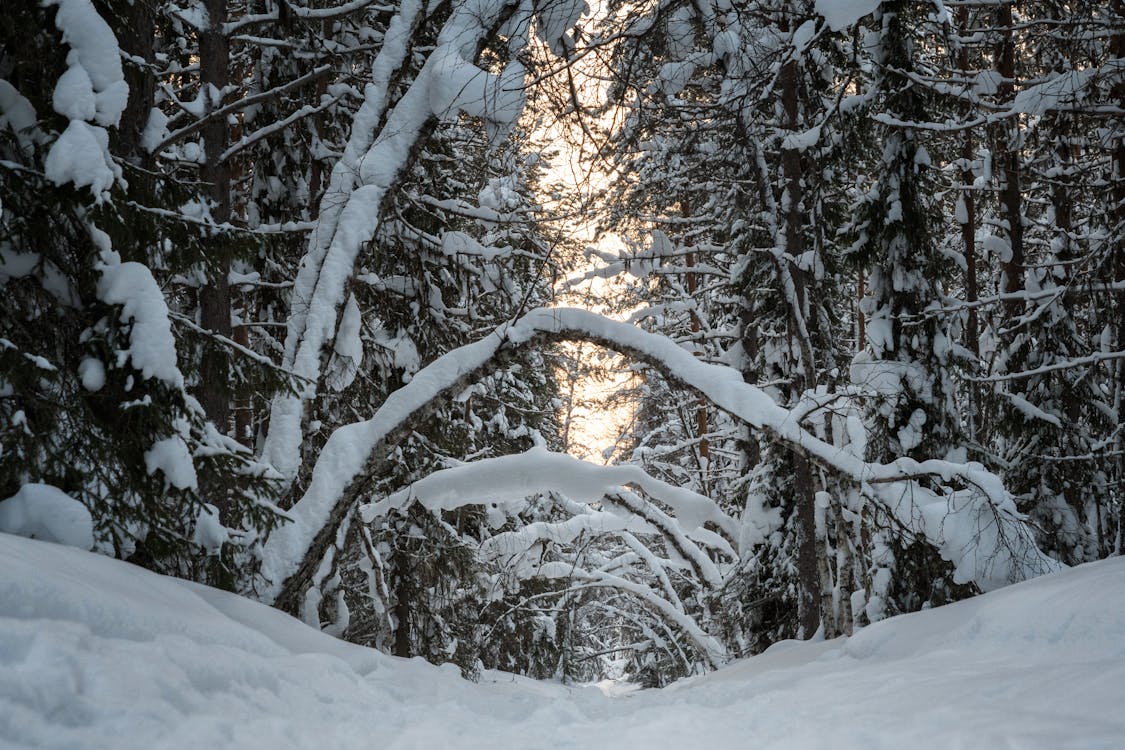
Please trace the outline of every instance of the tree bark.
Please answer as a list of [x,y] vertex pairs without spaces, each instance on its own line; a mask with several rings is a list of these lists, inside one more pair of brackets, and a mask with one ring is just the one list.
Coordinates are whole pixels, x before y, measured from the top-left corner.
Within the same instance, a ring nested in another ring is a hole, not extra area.
[[[123,67],[129,88],[129,95],[118,130],[119,143],[125,158],[137,165],[147,165],[152,159],[142,145],[142,137],[155,102],[156,77],[129,60]],[[122,50],[132,57],[153,63],[155,55],[155,20],[150,4],[143,2],[135,2],[128,5],[128,23],[122,24],[118,33]]]
[[796,531],[798,550],[798,638],[809,639],[816,633],[820,623],[819,595],[820,581],[817,558],[814,495],[811,464],[803,454],[793,452],[795,513],[797,525]]
[[[1123,497],[1122,484],[1125,480],[1125,440],[1122,409],[1125,404],[1125,360],[1118,360],[1116,368],[1116,402],[1118,421],[1115,444],[1117,455],[1117,470],[1116,497],[1119,513],[1115,553],[1120,554],[1125,553],[1125,497]],[[1112,165],[1112,199],[1115,205],[1109,218],[1118,234],[1125,228],[1125,138],[1119,131],[1113,148]],[[1117,294],[1116,327],[1116,346],[1118,350],[1125,350],[1125,291]],[[1120,283],[1125,282],[1125,248],[1119,238],[1114,251],[1114,280]],[[1125,60],[1125,31],[1119,22],[1111,41],[1111,56]],[[1112,88],[1112,97],[1118,107],[1125,107],[1125,82],[1120,79]],[[1125,0],[1112,0],[1111,16],[1119,20],[1125,17]]]
[[[960,223],[964,256],[966,261],[965,284],[966,301],[972,303],[979,299],[976,245],[975,247],[976,219],[975,193],[973,189],[974,177],[971,165],[974,158],[974,152],[971,130],[966,130],[963,136],[961,156],[963,166],[960,177],[962,182],[961,200],[965,219]],[[975,307],[970,307],[967,312],[964,334],[964,345],[979,362],[980,353],[978,312]],[[981,384],[969,383],[970,399],[969,438],[977,440],[983,402]],[[962,41],[958,56],[958,65],[961,75],[968,75],[970,62],[968,46]],[[964,6],[957,9],[958,30],[963,38],[968,36],[969,16],[968,8]],[[966,104],[964,112],[966,116],[971,115],[971,106]]]
[[396,656],[408,658],[412,655],[410,632],[410,607],[412,595],[411,588],[409,584],[409,557],[400,550],[396,550],[394,557],[395,570],[397,575],[395,617],[396,621],[394,645],[392,653]]
[[[998,160],[1003,181],[1000,192],[1001,214],[1007,225],[1007,235],[1010,248],[1010,257],[1001,263],[1001,288],[1004,293],[1015,293],[1024,290],[1025,256],[1022,217],[1020,146],[1020,132],[1017,118],[1012,117],[1002,124],[997,145]],[[997,54],[997,71],[1001,78],[998,90],[1000,101],[1006,103],[1014,99],[1015,67],[1015,45],[1011,2],[1005,2],[997,8],[997,24],[1001,38]],[[1018,318],[1022,313],[1024,305],[1020,300],[1009,300],[1004,304],[1009,321]]]
[[[701,472],[705,472],[710,453],[708,441],[705,437],[708,431],[708,420],[706,399],[699,399],[696,413],[696,432],[699,443],[699,460]],[[685,279],[688,295],[694,302],[697,291],[697,274],[691,270],[695,265],[695,252],[690,252],[685,254],[685,264],[689,269],[685,275]],[[690,329],[694,337],[699,337],[701,333],[701,323],[697,310],[693,307],[690,311]],[[686,219],[690,213],[690,200],[683,196],[680,201],[682,214]],[[694,342],[696,356],[700,354],[702,350],[701,340]],[[701,479],[705,485],[706,481],[705,474]]]
[[[785,247],[790,274],[793,281],[795,298],[790,302],[792,323],[789,335],[796,339],[802,362],[794,376],[793,397],[799,399],[804,392],[816,386],[816,372],[811,343],[808,339],[814,323],[808,313],[807,274],[794,260],[803,254],[805,221],[803,210],[803,168],[801,152],[793,147],[782,151],[782,168],[785,187],[782,208],[785,215]],[[795,520],[798,549],[798,638],[811,638],[816,632],[820,623],[819,595],[821,587],[820,573],[818,569],[815,520],[815,496],[811,466],[805,455],[793,452]],[[794,133],[800,128],[798,62],[792,58],[784,64],[780,73],[781,96],[787,130]]]
[[[221,106],[221,98],[230,81],[229,43],[222,29],[228,18],[226,0],[204,0],[210,26],[199,37],[200,79],[209,112]],[[231,176],[229,166],[220,159],[229,144],[230,134],[226,119],[219,116],[202,127],[205,161],[201,171],[201,179],[210,185],[211,215],[216,224],[225,224],[231,219]],[[231,334],[231,296],[229,284],[230,259],[222,245],[221,237],[215,237],[217,252],[207,260],[206,281],[199,293],[200,324],[203,328],[229,338]],[[226,350],[218,346],[208,346],[205,351],[201,364],[199,400],[205,412],[222,433],[227,431],[230,409],[229,362]]]

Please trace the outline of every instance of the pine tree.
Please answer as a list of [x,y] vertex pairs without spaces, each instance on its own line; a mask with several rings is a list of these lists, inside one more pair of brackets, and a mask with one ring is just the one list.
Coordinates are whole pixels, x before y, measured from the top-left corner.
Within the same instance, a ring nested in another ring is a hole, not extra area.
[[131,161],[134,132],[121,135],[126,157],[118,156],[117,129],[129,96],[114,30],[89,2],[66,2],[43,7],[25,4],[13,10],[14,23],[3,45],[4,90],[3,245],[5,266],[3,378],[10,384],[1,403],[5,449],[0,460],[4,498],[29,481],[54,485],[82,504],[92,514],[95,548],[160,570],[233,588],[253,586],[253,548],[280,520],[273,504],[278,488],[267,467],[258,464],[250,452],[219,432],[189,391],[182,342],[173,336],[174,315],[159,284],[180,272],[206,234],[162,218],[171,211],[158,204],[181,197],[173,188],[145,178]]

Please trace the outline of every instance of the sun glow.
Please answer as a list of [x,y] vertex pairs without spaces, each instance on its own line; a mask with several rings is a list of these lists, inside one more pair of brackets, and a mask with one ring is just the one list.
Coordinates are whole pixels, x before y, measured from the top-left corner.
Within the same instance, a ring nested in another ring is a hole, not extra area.
[[[622,292],[624,283],[619,276],[604,273],[608,258],[619,256],[625,247],[620,236],[600,225],[605,213],[605,195],[614,178],[611,168],[598,155],[597,134],[608,133],[618,113],[611,109],[595,118],[578,112],[564,117],[551,117],[532,130],[532,140],[548,152],[539,200],[570,244],[583,247],[580,258],[569,264],[567,275],[557,281],[554,292],[559,306],[578,307],[619,319],[627,315],[612,303]],[[606,464],[620,458],[635,417],[636,403],[626,395],[637,383],[637,377],[624,358],[588,343],[565,343],[562,349],[570,364],[556,372],[564,402],[560,413],[566,452],[583,459]],[[556,75],[570,76],[571,90],[582,108],[592,108],[606,100],[607,76],[601,75],[602,62],[594,54],[580,57],[568,71]],[[601,2],[593,2],[591,19],[604,12]]]

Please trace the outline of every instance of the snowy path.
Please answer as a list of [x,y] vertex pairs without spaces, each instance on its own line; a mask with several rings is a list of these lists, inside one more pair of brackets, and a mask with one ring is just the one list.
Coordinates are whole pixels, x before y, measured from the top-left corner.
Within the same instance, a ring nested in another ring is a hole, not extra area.
[[1112,560],[1014,586],[961,604],[880,623],[848,641],[781,645],[759,657],[666,690],[609,698],[595,688],[572,688],[494,674],[480,686],[462,681],[453,669],[400,660],[331,639],[280,613],[228,594],[157,576],[105,557],[0,534],[0,748],[365,748],[679,748],[1124,748],[1125,737],[1125,559]]

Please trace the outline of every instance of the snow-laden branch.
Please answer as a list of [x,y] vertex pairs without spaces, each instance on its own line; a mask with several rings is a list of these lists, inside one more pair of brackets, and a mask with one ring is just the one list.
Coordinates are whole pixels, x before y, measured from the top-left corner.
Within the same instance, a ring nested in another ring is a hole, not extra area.
[[1099,352],[1086,356],[1071,358],[1028,370],[980,377],[974,376],[964,376],[966,380],[983,383],[1010,381],[1026,379],[1062,370],[1072,369],[1102,362],[1125,359],[1125,350],[1121,351]]
[[[262,594],[275,602],[295,596],[330,542],[335,529],[362,493],[367,474],[389,455],[391,446],[437,406],[498,367],[515,350],[562,340],[588,340],[649,364],[670,379],[699,391],[717,406],[824,467],[858,483],[867,497],[878,503],[904,525],[932,543],[956,568],[956,577],[989,589],[1060,567],[1039,552],[1000,479],[979,464],[902,458],[887,464],[869,462],[808,432],[800,425],[800,415],[778,405],[764,391],[744,381],[739,371],[722,365],[704,363],[666,337],[585,310],[541,307],[502,327],[480,341],[447,353],[417,373],[410,383],[393,393],[370,420],[339,428],[331,435],[314,467],[309,489],[289,513],[295,522],[273,533],[266,546],[262,572],[272,581]],[[682,508],[689,516],[676,522],[700,525],[700,509],[689,502]],[[509,493],[535,485],[533,478],[512,478]],[[947,489],[936,493],[929,484],[946,483]]]
[[[360,510],[366,522],[416,502],[431,510],[450,510],[473,504],[522,505],[528,497],[554,492],[579,503],[589,504],[600,501],[621,509],[624,516],[639,519],[643,526],[613,524],[609,518],[577,517],[586,519],[566,526],[544,525],[537,532],[570,534],[568,542],[581,530],[598,531],[646,530],[660,534],[693,569],[700,580],[715,590],[722,585],[723,577],[713,560],[689,537],[710,522],[734,540],[738,538],[738,522],[722,511],[712,499],[687,489],[668,484],[647,474],[641,467],[633,465],[605,466],[541,448],[534,448],[524,453],[481,460],[435,472],[378,502],[368,504]],[[635,487],[672,510],[670,515],[629,490],[625,486]],[[598,529],[594,521],[609,525]]]
[[324,97],[319,105],[305,105],[281,120],[262,127],[255,131],[242,137],[223,152],[219,157],[219,163],[224,163],[239,152],[263,139],[271,136],[287,128],[295,122],[305,118],[319,113],[339,102],[342,96]]
[[169,146],[197,132],[210,122],[266,101],[278,98],[307,84],[330,74],[333,69],[329,64],[318,67],[306,74],[294,80],[265,91],[254,94],[232,102],[213,110],[183,127],[165,136],[161,142],[150,150],[155,153],[159,153]]
[[687,489],[671,485],[647,474],[640,467],[632,465],[605,466],[538,447],[523,453],[485,459],[434,472],[380,501],[364,506],[363,515],[368,520],[416,502],[431,510],[450,510],[468,505],[489,502],[506,505],[522,503],[528,497],[549,492],[557,492],[575,501],[587,503],[598,501],[628,485],[636,486],[672,509],[675,514],[673,523],[686,535],[710,521],[732,537],[737,537],[738,523],[724,512],[709,498]]
[[51,96],[53,110],[69,120],[69,124],[50,147],[43,165],[45,176],[56,185],[72,184],[77,188],[89,187],[96,203],[101,203],[121,177],[121,170],[110,153],[108,127],[117,127],[126,105],[130,88],[124,79],[118,43],[113,31],[89,0],[44,0],[43,6],[57,6],[54,22],[70,51],[67,57],[67,68],[58,79]]
[[544,565],[540,570],[540,575],[544,577],[563,579],[579,582],[588,587],[605,587],[629,593],[637,597],[644,605],[649,607],[685,632],[701,651],[712,667],[718,666],[727,660],[726,650],[718,640],[704,631],[695,621],[667,600],[659,596],[649,586],[601,571],[587,571],[563,562],[552,562]]
[[[516,344],[539,337],[588,340],[648,363],[673,380],[697,390],[717,406],[824,467],[859,483],[867,496],[892,512],[898,521],[933,544],[955,567],[955,577],[961,582],[973,581],[985,590],[1060,568],[1057,562],[1039,552],[1026,523],[998,477],[976,462],[961,463],[936,459],[917,461],[904,457],[889,463],[873,463],[823,440],[803,428],[797,415],[774,402],[766,392],[744,381],[740,372],[728,366],[704,363],[669,339],[583,310],[538,309],[511,325],[505,335]],[[946,482],[942,492],[932,490],[929,483]]]
[[664,562],[660,559],[644,544],[631,533],[627,531],[621,531],[618,535],[628,548],[645,564],[660,583],[667,600],[680,611],[686,611],[680,596],[676,591],[668,574]]
[[[653,533],[642,518],[596,510],[589,506],[581,506],[581,512],[569,518],[559,521],[539,521],[527,524],[514,531],[504,532],[488,538],[481,543],[480,551],[483,558],[490,560],[510,559],[525,555],[536,545],[545,542],[560,544],[570,544],[584,534],[595,535],[610,533]],[[520,574],[529,573],[526,567],[521,565],[515,571]],[[366,507],[361,514],[366,519],[375,517],[368,515]]]
[[[292,585],[299,585],[303,575],[302,566],[309,567],[313,558],[319,560],[361,488],[364,470],[415,423],[427,414],[442,397],[458,392],[479,376],[496,356],[502,339],[495,333],[480,341],[458,349],[440,358],[416,374],[409,384],[392,393],[371,419],[343,426],[333,432],[319,454],[309,485],[301,498],[287,513],[291,522],[272,533],[263,550],[262,573],[268,582],[260,593],[264,600],[276,600],[282,593],[282,587],[292,576],[296,579]],[[287,593],[292,594],[292,586],[286,584]]]
[[[240,30],[253,26],[278,22],[290,17],[313,21],[329,20],[342,17],[361,10],[369,9],[381,12],[389,12],[393,6],[375,5],[375,0],[354,0],[332,8],[310,8],[293,5],[285,0],[280,0],[279,9],[267,13],[247,15],[237,21],[224,24],[224,34],[230,35]],[[284,15],[281,10],[282,4],[285,8]]]
[[678,521],[633,493],[626,491],[619,491],[606,494],[606,501],[615,505],[645,520],[659,531],[672,548],[690,565],[700,581],[706,584],[714,591],[722,586],[723,576],[709,555],[689,538],[707,530],[701,525],[697,525],[685,535]]
[[406,0],[388,27],[382,48],[373,65],[371,84],[366,87],[364,102],[356,116],[345,152],[333,170],[306,256],[302,261],[293,291],[291,315],[283,364],[310,383],[298,396],[283,395],[275,399],[262,457],[290,480],[298,472],[303,434],[302,421],[306,402],[315,396],[322,369],[322,355],[335,333],[338,315],[360,251],[376,234],[386,198],[409,162],[415,146],[429,122],[455,109],[512,123],[522,107],[522,67],[515,63],[496,76],[470,63],[478,45],[512,6],[512,0],[465,0],[459,3],[440,33],[435,47],[403,97],[387,112],[388,95],[393,79],[406,60],[421,10],[420,0]]

